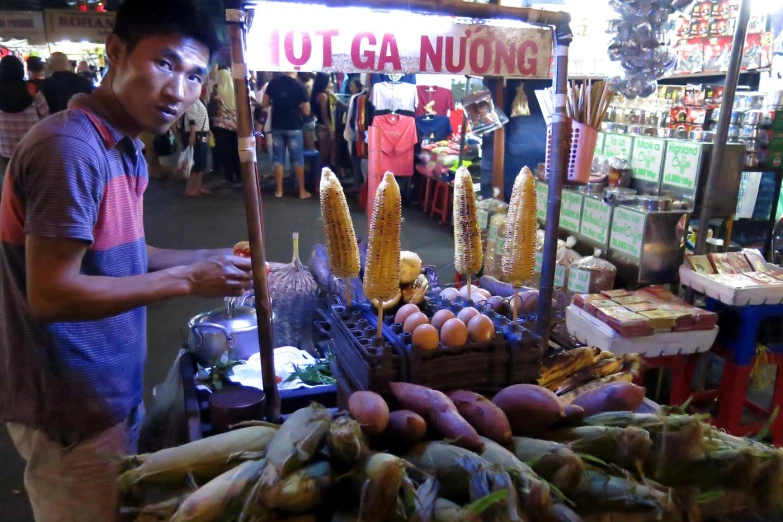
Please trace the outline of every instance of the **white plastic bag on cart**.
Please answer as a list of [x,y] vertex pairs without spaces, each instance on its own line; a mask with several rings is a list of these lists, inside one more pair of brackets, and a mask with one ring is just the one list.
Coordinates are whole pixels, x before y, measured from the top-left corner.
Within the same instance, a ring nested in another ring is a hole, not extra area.
[[145,420],[141,431],[139,452],[144,453],[181,445],[190,441],[188,439],[184,389],[181,368],[181,359],[185,350],[180,350],[169,370],[164,381],[153,388],[153,397],[151,403],[147,409]]

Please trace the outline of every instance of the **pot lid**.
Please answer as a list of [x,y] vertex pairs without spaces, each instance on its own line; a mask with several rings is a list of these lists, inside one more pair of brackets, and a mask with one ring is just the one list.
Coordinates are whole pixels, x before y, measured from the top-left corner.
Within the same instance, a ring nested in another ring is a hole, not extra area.
[[255,308],[250,306],[233,306],[230,315],[226,307],[223,307],[202,313],[192,319],[192,324],[209,323],[216,324],[222,326],[231,332],[242,331],[257,328],[257,318]]

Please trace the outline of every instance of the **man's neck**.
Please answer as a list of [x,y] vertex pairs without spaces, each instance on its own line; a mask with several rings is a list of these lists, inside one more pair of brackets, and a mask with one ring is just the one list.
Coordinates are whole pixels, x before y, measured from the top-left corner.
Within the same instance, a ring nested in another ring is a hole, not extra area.
[[116,96],[108,86],[102,84],[91,94],[96,97],[106,111],[108,119],[112,125],[122,133],[134,139],[138,137],[141,131],[134,123],[120,103]]

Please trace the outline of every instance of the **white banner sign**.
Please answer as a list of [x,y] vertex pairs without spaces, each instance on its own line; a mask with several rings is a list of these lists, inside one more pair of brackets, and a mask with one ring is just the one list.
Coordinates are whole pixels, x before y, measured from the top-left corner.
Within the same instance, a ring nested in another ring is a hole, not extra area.
[[456,23],[454,18],[418,14],[402,11],[377,11],[361,8],[334,8],[265,2],[258,5],[253,26],[247,36],[249,69],[264,71],[380,72],[391,73],[441,73],[445,74],[544,78],[549,76],[552,51],[551,30],[516,23],[513,27]]
[[115,14],[110,12],[82,12],[73,10],[45,9],[46,31],[49,42],[54,43],[65,41],[76,42],[85,42],[99,44],[103,44],[106,38],[112,31],[114,26]]
[[46,38],[43,17],[40,12],[32,11],[0,11],[0,40],[27,40],[29,45],[46,45]]

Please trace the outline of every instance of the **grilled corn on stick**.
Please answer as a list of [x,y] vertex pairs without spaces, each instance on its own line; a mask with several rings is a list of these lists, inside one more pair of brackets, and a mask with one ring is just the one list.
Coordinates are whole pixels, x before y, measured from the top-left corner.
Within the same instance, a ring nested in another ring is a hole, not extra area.
[[[516,294],[518,288],[533,276],[536,234],[536,204],[535,183],[533,175],[528,167],[524,167],[515,180],[509,206],[502,266],[503,273],[506,279],[514,288]],[[514,299],[513,314],[513,321],[516,325],[517,313],[517,299]]]
[[360,256],[354,229],[349,210],[342,186],[337,178],[329,168],[323,168],[320,186],[320,196],[321,210],[328,254],[332,271],[336,276],[345,279],[347,306],[351,305],[350,290],[350,278],[358,277],[360,270]]
[[453,207],[453,212],[455,271],[467,277],[468,291],[468,301],[471,297],[470,292],[472,275],[480,271],[483,263],[483,257],[480,226],[479,226],[474,188],[471,176],[466,167],[461,167],[457,170],[454,184]]
[[378,310],[378,338],[382,333],[382,326],[383,306],[384,302],[393,299],[399,292],[400,256],[401,197],[399,187],[392,173],[387,172],[377,189],[373,209],[369,234],[367,258],[364,276],[363,288],[366,296]]

